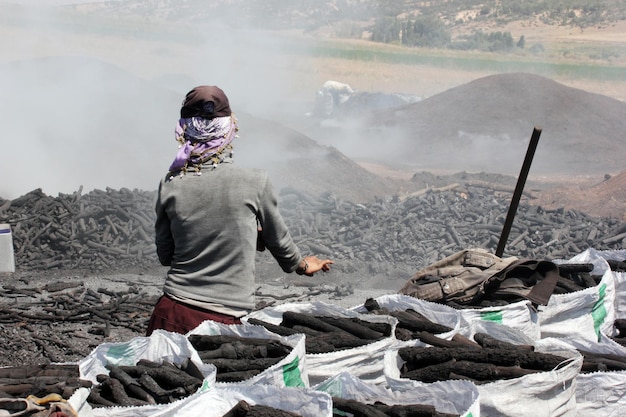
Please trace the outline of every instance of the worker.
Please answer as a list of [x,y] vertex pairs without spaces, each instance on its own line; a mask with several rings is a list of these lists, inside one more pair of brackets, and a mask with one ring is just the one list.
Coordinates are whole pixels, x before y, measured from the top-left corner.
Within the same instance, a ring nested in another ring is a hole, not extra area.
[[158,259],[163,266],[168,266],[163,293],[154,308],[147,330],[149,336],[156,328],[185,334],[206,320],[230,324],[240,323],[240,318],[254,310],[255,270],[255,258],[257,250],[268,250],[284,272],[310,276],[320,271],[328,272],[333,261],[312,256],[303,256],[295,243],[278,209],[276,194],[265,170],[240,168],[233,163],[233,140],[237,137],[238,123],[223,90],[216,86],[197,86],[186,94],[175,131],[176,140],[180,143],[178,152],[167,173],[159,184],[156,203],[155,240]]

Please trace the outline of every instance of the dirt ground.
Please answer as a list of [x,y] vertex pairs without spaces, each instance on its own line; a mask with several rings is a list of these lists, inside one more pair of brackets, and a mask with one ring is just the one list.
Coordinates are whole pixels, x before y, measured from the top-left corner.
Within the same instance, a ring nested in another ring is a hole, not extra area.
[[[165,269],[156,266],[153,270],[136,273],[110,273],[96,274],[88,272],[72,271],[0,273],[0,337],[3,341],[0,347],[0,366],[22,366],[47,363],[79,362],[101,344],[126,342],[136,337],[143,337],[152,306],[162,293]],[[259,269],[256,296],[257,308],[292,302],[323,302],[346,308],[362,305],[367,298],[396,293],[406,280],[402,277],[397,279],[390,279],[369,274],[354,274],[350,279],[344,274],[336,275],[332,271],[312,277],[294,277],[280,273],[273,264],[260,264]],[[66,308],[78,319],[40,319],[38,314],[44,314],[52,309],[58,313]],[[109,326],[100,320],[78,320],[83,312],[98,310],[109,316]],[[96,302],[86,294],[96,294],[101,299]]]

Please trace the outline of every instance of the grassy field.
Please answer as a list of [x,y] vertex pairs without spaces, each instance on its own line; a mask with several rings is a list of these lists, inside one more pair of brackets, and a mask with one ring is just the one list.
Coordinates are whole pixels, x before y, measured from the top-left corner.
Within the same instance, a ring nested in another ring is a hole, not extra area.
[[[121,22],[102,28],[90,20],[82,21],[82,26],[71,25],[62,19],[55,21],[46,19],[35,25],[8,24],[0,26],[0,61],[55,55],[80,55],[91,56],[117,65],[142,77],[153,78],[168,74],[196,70],[185,66],[194,65],[189,56],[209,53],[224,43],[227,49],[216,54],[224,57],[226,62],[240,66],[230,73],[233,77],[248,78],[248,73],[241,66],[267,71],[292,83],[291,91],[304,97],[311,96],[328,79],[345,82],[362,91],[401,92],[427,97],[487,75],[511,72],[526,72],[544,76],[569,86],[626,101],[626,22],[603,28],[578,29],[569,27],[513,23],[501,28],[483,28],[487,31],[510,31],[515,40],[522,35],[526,37],[526,47],[505,54],[473,51],[457,51],[404,47],[361,40],[335,38],[327,34],[316,33],[304,35],[300,32],[270,32],[242,34],[234,33],[231,37],[239,40],[222,42],[218,45],[204,46],[201,41],[191,43],[181,35],[181,27],[136,23],[134,32]],[[532,54],[531,46],[541,44],[544,51]]]
[[508,31],[516,41],[522,35],[525,39],[525,48],[516,48],[508,53],[495,53],[402,47],[397,45],[374,43],[367,40],[352,40],[335,38],[330,35],[304,38],[295,36],[295,43],[288,43],[288,52],[299,60],[305,60],[300,69],[313,68],[317,74],[329,77],[345,77],[343,81],[362,89],[377,88],[384,91],[400,91],[429,96],[485,75],[510,72],[526,72],[544,76],[569,86],[609,96],[621,100],[626,100],[626,22],[622,21],[608,26],[583,29],[564,26],[550,26],[536,22],[513,22],[501,27],[469,25],[456,27],[452,37],[459,37],[480,30],[484,32]]

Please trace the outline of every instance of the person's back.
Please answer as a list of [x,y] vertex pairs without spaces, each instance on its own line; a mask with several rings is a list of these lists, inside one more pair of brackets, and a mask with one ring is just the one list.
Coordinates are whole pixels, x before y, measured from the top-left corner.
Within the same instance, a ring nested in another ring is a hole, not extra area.
[[[255,257],[257,241],[257,217],[264,230],[263,239],[266,246],[287,273],[301,260],[300,252],[293,242],[282,218],[276,209],[276,200],[266,173],[262,171],[239,168],[229,163],[223,163],[210,170],[203,170],[203,175],[189,175],[167,178],[161,183],[157,210],[162,210],[167,214],[168,224],[160,226],[169,228],[175,243],[164,291],[174,296],[191,298],[208,303],[217,303],[248,310],[254,307],[253,293],[249,290],[253,287],[255,276]],[[166,258],[171,254],[162,254]]]
[[162,265],[169,266],[164,287],[164,294],[155,307],[148,328],[147,335],[158,329],[187,333],[206,319],[235,324],[254,307],[255,256],[260,239],[285,272],[312,275],[320,270],[328,271],[332,262],[312,256],[302,257],[279,212],[275,192],[265,171],[240,168],[233,164],[232,143],[238,130],[237,121],[231,112],[228,100],[222,90],[214,86],[199,86],[188,93],[181,109],[181,117],[176,128],[176,138],[180,145],[178,152],[166,175],[159,184],[156,206],[155,240],[158,258]]

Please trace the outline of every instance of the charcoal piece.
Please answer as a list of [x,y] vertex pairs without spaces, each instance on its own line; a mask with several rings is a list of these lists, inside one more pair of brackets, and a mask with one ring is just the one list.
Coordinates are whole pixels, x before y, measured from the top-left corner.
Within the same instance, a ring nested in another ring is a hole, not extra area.
[[403,347],[398,350],[398,354],[401,359],[405,361],[403,367],[407,370],[411,370],[424,367],[435,364],[447,362],[453,359],[453,355],[450,349],[443,348],[409,347]]
[[463,348],[468,347],[476,348],[474,346],[469,346],[467,342],[463,341],[455,340],[448,340],[437,336],[431,333],[424,331],[422,331],[414,334],[414,338],[419,340],[431,346],[448,348],[459,347]]
[[470,339],[458,333],[457,333],[452,336],[451,341],[455,342],[460,346],[464,346],[477,348],[481,348],[481,345]]
[[559,276],[557,282],[554,292],[558,294],[571,293],[579,291],[584,289],[585,287],[576,283],[570,279],[565,277]]
[[567,359],[556,355],[545,353],[523,350],[489,348],[477,349],[454,348],[450,349],[452,357],[460,361],[469,361],[481,363],[489,363],[501,366],[519,366],[523,368],[542,371],[549,371],[555,369]]
[[121,366],[119,367],[133,377],[139,377],[141,374],[145,373],[152,377],[159,385],[166,389],[171,389],[177,387],[181,387],[188,393],[194,393],[202,384],[202,380],[185,372],[173,365],[169,365],[165,363],[161,366],[155,367],[153,362],[139,360],[136,366]]
[[253,345],[240,342],[235,342],[223,344],[219,348],[211,350],[197,350],[203,360],[214,358],[233,359],[247,359],[284,357],[290,353],[291,348],[283,345],[279,341],[266,340],[265,344],[259,345]]
[[108,364],[106,367],[109,371],[109,376],[121,382],[127,392],[135,398],[142,400],[149,404],[156,404],[155,398],[142,387],[138,380],[135,379],[121,369],[117,366]]
[[452,370],[452,365],[455,361],[452,360],[448,361],[411,369],[401,369],[400,375],[401,377],[423,382],[430,383],[440,381],[445,381],[451,379],[450,374]]
[[291,327],[292,329],[298,333],[304,334],[307,337],[317,337],[328,333],[323,331],[318,330],[305,326],[296,324]]
[[479,332],[474,335],[474,339],[478,344],[484,348],[509,349],[520,349],[533,351],[535,346],[529,345],[519,345],[499,340],[488,334]]
[[518,366],[499,366],[489,363],[481,363],[466,361],[455,361],[450,366],[450,372],[455,374],[462,375],[477,381],[492,381],[517,378],[533,373],[540,372],[536,370],[525,369]]
[[501,366],[518,366],[528,369],[544,371],[549,371],[554,369],[566,361],[566,358],[556,355],[546,353],[523,350],[485,348],[479,349],[464,347],[453,347],[449,348],[439,347],[403,347],[398,350],[398,354],[406,363],[403,365],[408,369],[413,369],[427,364],[440,363],[446,360],[469,361],[481,363],[489,363]]
[[332,333],[346,333],[346,335],[350,335],[349,333],[338,327],[329,324],[320,319],[312,314],[295,312],[291,311],[287,311],[283,313],[281,326],[292,327],[296,325],[304,326],[321,332]]
[[256,404],[257,405],[252,405],[244,400],[241,400],[222,417],[300,417],[299,414],[294,413],[268,406]]
[[593,271],[594,267],[593,263],[563,263],[558,265],[559,273],[563,275],[567,275],[571,274],[584,272],[589,273]]
[[327,353],[337,350],[334,345],[328,342],[314,338],[305,338],[305,349],[306,353],[316,354]]
[[395,330],[395,335],[396,339],[403,341],[407,341],[411,340],[418,339],[419,335],[407,329],[397,326]]
[[247,321],[250,324],[255,325],[259,325],[264,327],[271,332],[283,336],[289,336],[299,333],[293,329],[283,326],[279,325],[275,325],[258,319],[252,318],[248,318]]
[[579,349],[578,351],[583,355],[583,365],[582,372],[605,371],[615,371],[626,370],[626,357],[624,356],[613,354],[607,354],[591,352]]
[[622,337],[626,336],[626,319],[617,319],[615,320],[614,321],[614,326],[616,329],[618,333],[617,337]]
[[459,414],[443,413],[438,412],[435,407],[431,405],[421,404],[388,405],[379,402],[372,404],[375,408],[383,412],[390,417],[459,417]]
[[392,311],[381,307],[373,299],[368,299],[366,302],[366,309],[373,314],[382,315],[388,315],[398,319],[398,327],[410,330],[414,332],[425,331],[432,333],[445,333],[454,330],[447,326],[436,323],[426,317],[422,314],[412,309]]
[[388,323],[363,321],[360,321],[360,325],[361,324],[377,332],[382,334],[385,338],[391,336],[392,329],[392,325]]
[[367,298],[363,305],[366,310],[371,312],[372,311],[380,310],[381,308],[380,304],[374,299],[372,298]]
[[102,387],[96,386],[91,389],[88,396],[87,401],[89,404],[95,407],[111,407],[118,406],[119,404],[102,396],[101,391]]
[[205,363],[210,363],[216,366],[218,373],[223,372],[235,372],[251,370],[264,370],[279,362],[282,358],[270,358],[248,359],[218,359],[214,358],[206,361]]
[[355,318],[333,317],[323,316],[318,316],[319,319],[329,324],[345,331],[358,338],[373,340],[379,340],[385,336],[381,333],[375,331],[363,324],[366,321]]
[[359,401],[349,399],[345,399],[337,397],[332,397],[333,405],[334,410],[339,410],[342,414],[338,415],[351,415],[355,417],[389,417],[385,412],[379,410],[372,405],[363,403]]
[[216,375],[216,381],[228,383],[245,381],[261,373],[261,370],[244,370],[246,371],[228,372],[218,372]]
[[[148,405],[148,402],[130,396],[121,381],[103,374],[96,377],[103,389],[106,389],[110,396],[105,398],[113,400],[117,405],[126,407],[135,406]],[[101,391],[102,394],[105,391]]]
[[31,377],[38,377],[42,376],[51,377],[74,377],[78,378],[80,375],[79,365],[75,364],[35,364],[33,365],[5,367],[0,367],[0,378],[4,378],[23,379]]
[[188,339],[194,348],[202,351],[213,350],[217,349],[223,345],[230,343],[237,343],[249,345],[265,346],[274,340],[270,339],[225,335],[205,335],[193,334],[188,336]]
[[177,399],[182,398],[187,395],[187,393],[184,388],[180,387],[169,389],[165,389],[158,384],[156,380],[149,375],[144,373],[137,379],[143,388],[160,404],[165,404],[170,403]]
[[607,262],[611,270],[617,272],[626,272],[626,260],[622,260],[608,259]]
[[400,325],[408,328],[414,331],[425,331],[436,334],[440,333],[444,333],[454,330],[447,326],[436,323],[426,317],[422,314],[412,309],[408,309],[404,311],[398,311],[390,313],[392,316],[398,318]]
[[318,336],[314,338],[316,341],[320,341],[328,343],[334,346],[335,350],[339,350],[353,348],[363,346],[374,342],[371,340],[357,338],[345,332],[339,333],[328,333]]

